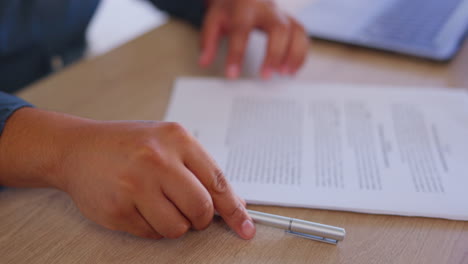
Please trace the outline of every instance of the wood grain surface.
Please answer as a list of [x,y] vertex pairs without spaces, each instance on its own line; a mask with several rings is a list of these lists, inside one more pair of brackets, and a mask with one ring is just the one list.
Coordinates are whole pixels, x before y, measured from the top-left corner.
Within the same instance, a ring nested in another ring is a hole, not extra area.
[[[66,194],[52,189],[7,189],[0,192],[0,263],[360,263],[468,263],[468,222],[426,218],[375,215],[312,209],[253,206],[248,208],[344,227],[348,231],[345,240],[336,246],[311,241],[291,236],[273,228],[258,225],[257,236],[251,242],[240,239],[218,218],[206,231],[192,231],[179,239],[154,241],[104,229],[84,218]],[[78,63],[21,91],[18,95],[43,108],[101,120],[136,119],[162,120],[170,97],[172,84],[177,76],[207,76],[218,77],[222,75],[222,58],[218,58],[216,65],[208,69],[201,69],[197,66],[198,52],[198,35],[196,30],[183,23],[172,20],[167,24],[105,55]],[[315,82],[342,82],[360,84],[382,84],[426,87],[433,86],[468,88],[468,44],[450,63],[440,63],[322,41],[315,41],[311,46],[308,62],[296,78]],[[262,37],[258,36],[250,44],[246,59],[244,76],[254,76],[262,57]],[[468,202],[468,196],[459,198]]]

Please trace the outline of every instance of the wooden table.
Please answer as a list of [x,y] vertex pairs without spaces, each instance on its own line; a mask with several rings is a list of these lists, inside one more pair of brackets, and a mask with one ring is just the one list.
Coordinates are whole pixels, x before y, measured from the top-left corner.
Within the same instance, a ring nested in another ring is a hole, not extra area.
[[[7,263],[361,263],[468,263],[468,222],[423,218],[376,215],[309,209],[254,206],[250,208],[267,212],[292,216],[343,227],[347,229],[347,238],[337,246],[314,242],[288,235],[276,229],[258,225],[257,236],[251,241],[240,240],[219,218],[204,232],[190,232],[180,239],[154,241],[104,229],[83,217],[66,194],[52,189],[9,189],[0,192],[0,263]],[[174,79],[178,76],[222,76],[221,58],[216,66],[204,71],[197,66],[198,48],[198,36],[195,30],[180,22],[171,22],[103,56],[81,62],[20,92],[20,96],[43,108],[101,120],[120,119],[162,119],[166,108]],[[453,62],[444,64],[316,40],[311,48],[308,62],[296,78],[301,80],[404,85],[431,86],[468,87],[468,42]],[[252,76],[261,58],[257,39],[253,41],[247,55],[245,76]]]

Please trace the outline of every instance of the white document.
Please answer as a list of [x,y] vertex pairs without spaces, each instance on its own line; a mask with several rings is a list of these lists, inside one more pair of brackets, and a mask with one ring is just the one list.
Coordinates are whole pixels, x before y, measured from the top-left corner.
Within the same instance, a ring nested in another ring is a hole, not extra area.
[[179,122],[192,132],[216,160],[239,195],[250,203],[341,210],[371,213],[434,217],[463,220],[468,220],[468,94],[464,90],[448,89],[317,84],[289,81],[264,82],[260,81],[231,81],[216,79],[183,78],[176,82],[166,120]]

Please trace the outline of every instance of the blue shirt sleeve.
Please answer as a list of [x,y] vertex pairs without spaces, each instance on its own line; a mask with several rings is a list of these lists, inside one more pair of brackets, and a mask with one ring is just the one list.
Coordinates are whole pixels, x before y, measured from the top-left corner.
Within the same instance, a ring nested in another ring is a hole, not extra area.
[[8,94],[3,92],[0,92],[0,137],[2,133],[6,123],[9,117],[17,110],[23,107],[31,107],[33,106],[29,103],[17,97]]
[[[33,106],[29,103],[17,97],[4,93],[0,91],[0,137],[2,133],[6,123],[9,117],[17,110],[23,107],[31,107]],[[0,191],[2,191],[3,187],[1,185],[0,187]]]
[[[17,110],[23,107],[31,107],[33,106],[29,103],[17,97],[4,93],[0,91],[0,137],[2,133],[6,123],[9,117]],[[0,187],[0,191],[2,191],[3,187],[1,185]]]
[[187,21],[197,27],[201,27],[203,20],[204,15],[206,11],[206,5],[204,0],[150,0],[155,6],[173,16],[178,17]]

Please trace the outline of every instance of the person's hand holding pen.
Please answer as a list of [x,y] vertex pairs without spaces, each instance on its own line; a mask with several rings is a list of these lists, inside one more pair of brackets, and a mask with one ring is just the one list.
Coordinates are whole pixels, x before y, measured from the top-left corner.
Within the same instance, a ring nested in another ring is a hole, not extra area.
[[165,122],[142,122],[134,121],[102,122],[30,108],[24,108],[17,111],[9,120],[1,136],[0,145],[0,185],[24,187],[55,187],[68,193],[84,215],[95,222],[110,229],[124,231],[138,236],[150,238],[176,238],[181,236],[191,228],[199,230],[206,228],[212,220],[216,209],[230,227],[244,239],[251,239],[255,233],[255,227],[245,208],[245,202],[236,195],[216,164],[194,138],[178,124]]
[[208,8],[202,28],[201,39],[201,43],[202,51],[199,62],[203,66],[208,66],[213,62],[221,39],[225,35],[228,39],[228,53],[225,68],[225,73],[228,78],[235,79],[240,75],[241,67],[249,35],[255,29],[259,29],[265,31],[268,37],[268,43],[264,60],[261,70],[261,76],[265,79],[269,79],[274,72],[278,72],[282,74],[294,75],[304,62],[309,45],[309,40],[304,29],[295,19],[278,9],[272,0],[207,0]]

